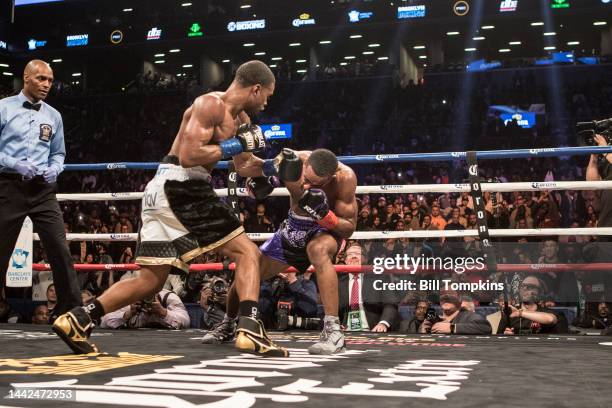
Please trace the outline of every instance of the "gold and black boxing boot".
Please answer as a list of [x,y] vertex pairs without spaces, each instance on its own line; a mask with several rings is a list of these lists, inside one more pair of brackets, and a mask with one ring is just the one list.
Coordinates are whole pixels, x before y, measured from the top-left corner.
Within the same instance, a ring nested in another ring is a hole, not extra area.
[[99,351],[96,345],[89,342],[89,338],[94,325],[89,314],[80,305],[63,314],[58,317],[53,324],[52,329],[73,351],[76,354],[98,353]]
[[247,352],[267,357],[289,357],[289,351],[277,345],[270,339],[265,330],[261,321],[250,317],[240,316],[238,321],[237,332],[237,336],[235,342],[235,347],[240,351]]

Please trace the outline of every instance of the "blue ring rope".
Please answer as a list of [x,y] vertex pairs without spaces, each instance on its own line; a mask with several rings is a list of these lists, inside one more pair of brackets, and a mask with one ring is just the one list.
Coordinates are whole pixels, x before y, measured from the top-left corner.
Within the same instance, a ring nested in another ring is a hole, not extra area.
[[[568,147],[503,150],[477,151],[477,159],[501,159],[569,156],[612,153],[612,146],[592,147]],[[343,164],[369,164],[392,163],[423,161],[453,161],[466,159],[466,151],[459,152],[418,153],[345,156],[337,157]],[[159,164],[155,162],[123,162],[119,163],[65,164],[65,170],[73,171],[133,169],[156,170]],[[228,161],[222,161],[217,164],[216,169],[228,169]]]

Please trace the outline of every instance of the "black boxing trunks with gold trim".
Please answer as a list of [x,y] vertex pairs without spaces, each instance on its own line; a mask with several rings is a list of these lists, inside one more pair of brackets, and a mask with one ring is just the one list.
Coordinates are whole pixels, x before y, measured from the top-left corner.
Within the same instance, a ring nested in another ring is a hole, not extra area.
[[140,265],[170,265],[188,271],[187,263],[203,253],[213,250],[245,232],[239,220],[229,206],[220,200],[213,188],[209,172],[203,167],[182,168],[176,156],[166,156],[160,165],[154,178],[147,184],[142,201],[141,217],[142,221],[136,253],[136,263]]

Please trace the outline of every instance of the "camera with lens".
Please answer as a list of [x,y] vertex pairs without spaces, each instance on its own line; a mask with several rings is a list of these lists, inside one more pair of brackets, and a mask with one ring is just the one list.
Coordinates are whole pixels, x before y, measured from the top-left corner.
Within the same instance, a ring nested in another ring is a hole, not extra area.
[[[443,321],[443,320],[437,313],[435,309],[430,307],[427,310],[424,321],[426,321],[430,322],[431,327],[432,326],[437,323]],[[431,333],[431,328],[427,328],[427,333]]]
[[577,123],[577,130],[578,128],[577,137],[578,145],[582,147],[589,146],[596,146],[598,145],[595,139],[595,134],[600,134],[605,138],[608,145],[612,144],[612,118],[611,118],[600,121],[580,122]]
[[277,303],[276,324],[276,329],[279,330],[301,329],[308,330],[317,330],[322,328],[322,319],[318,318],[305,318],[292,315],[291,313],[293,306],[292,302],[280,301]]

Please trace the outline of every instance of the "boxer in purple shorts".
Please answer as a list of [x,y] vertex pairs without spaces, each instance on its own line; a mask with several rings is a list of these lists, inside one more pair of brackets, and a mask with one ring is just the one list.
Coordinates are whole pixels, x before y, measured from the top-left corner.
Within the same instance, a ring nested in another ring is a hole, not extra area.
[[[260,268],[262,279],[269,279],[284,271],[291,266],[303,273],[310,265],[314,267],[321,297],[325,312],[324,325],[319,341],[309,348],[310,354],[332,354],[345,350],[345,343],[338,316],[338,280],[334,265],[335,257],[340,248],[342,240],[350,237],[355,230],[357,218],[357,204],[355,195],[357,183],[356,175],[351,168],[339,162],[331,151],[324,149],[295,152],[303,163],[301,179],[295,182],[284,182],[290,194],[291,206],[288,217],[273,236],[260,247],[262,254]],[[215,344],[230,341],[234,338],[238,299],[233,288],[229,290],[226,317],[217,327],[206,334],[203,339],[204,343]],[[256,198],[261,198],[263,194],[247,179],[247,188]],[[264,167],[264,175],[268,173]]]

